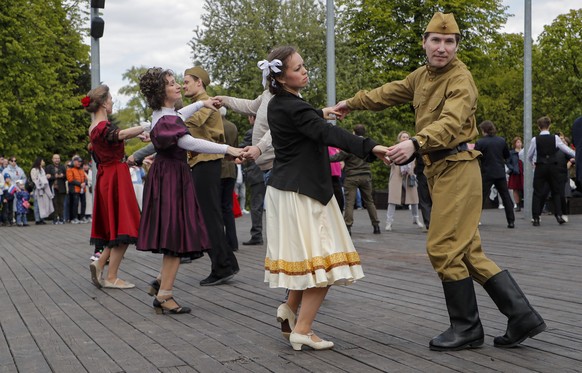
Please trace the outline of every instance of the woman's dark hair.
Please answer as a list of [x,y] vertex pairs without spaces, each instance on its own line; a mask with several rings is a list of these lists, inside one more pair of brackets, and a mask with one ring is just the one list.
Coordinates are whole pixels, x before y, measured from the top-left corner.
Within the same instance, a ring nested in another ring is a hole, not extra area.
[[163,107],[166,97],[166,88],[167,82],[166,77],[175,75],[172,70],[164,70],[159,67],[154,67],[148,69],[140,78],[139,82],[140,90],[145,97],[148,104],[153,110],[159,110]]
[[41,169],[41,164],[43,160],[43,157],[39,157],[41,156],[37,157],[33,163],[32,168],[35,168],[39,170]]
[[492,136],[496,134],[496,128],[493,122],[486,120],[487,121],[483,121],[479,126],[480,128],[485,134],[490,135]]
[[94,113],[106,102],[109,95],[109,90],[110,92],[108,85],[102,84],[91,90],[87,94],[90,100],[89,104],[85,108],[86,111],[90,113]]
[[283,46],[275,48],[271,51],[267,57],[267,61],[271,62],[275,59],[281,60],[282,64],[280,68],[280,72],[276,73],[271,70],[267,80],[269,90],[272,94],[276,94],[282,91],[283,87],[277,82],[275,78],[280,76],[284,76],[287,65],[287,61],[293,54],[297,52],[296,48],[292,46]]

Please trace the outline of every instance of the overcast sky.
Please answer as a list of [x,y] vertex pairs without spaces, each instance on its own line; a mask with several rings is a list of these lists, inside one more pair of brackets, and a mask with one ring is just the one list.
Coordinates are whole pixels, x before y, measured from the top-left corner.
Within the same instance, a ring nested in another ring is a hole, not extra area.
[[[101,81],[109,85],[114,95],[115,109],[120,109],[128,99],[117,94],[118,89],[127,83],[122,80],[122,74],[133,66],[159,66],[181,72],[192,63],[189,42],[194,35],[193,31],[201,24],[200,17],[203,11],[204,0],[174,0],[170,2],[164,2],[157,0],[107,0],[101,14],[105,22],[105,34],[100,40]],[[532,0],[532,32],[535,39],[543,30],[543,26],[549,24],[560,14],[567,13],[569,9],[579,9],[582,5],[581,0]],[[508,12],[515,15],[509,19],[504,31],[512,33],[523,32],[524,22],[524,0],[503,0],[503,4],[509,6]]]

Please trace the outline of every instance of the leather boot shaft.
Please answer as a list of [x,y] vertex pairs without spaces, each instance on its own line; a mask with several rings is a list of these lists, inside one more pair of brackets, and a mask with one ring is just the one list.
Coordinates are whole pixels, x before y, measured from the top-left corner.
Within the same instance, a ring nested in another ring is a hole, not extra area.
[[504,315],[508,317],[508,322],[505,335],[493,338],[495,347],[505,347],[507,348],[516,346],[528,337],[532,337],[540,333],[546,329],[546,325],[543,319],[530,304],[527,298],[509,272],[504,270],[490,278],[483,286],[498,308]]
[[482,345],[484,341],[484,334],[478,311],[473,282],[472,277],[461,280],[442,283],[451,325],[447,330],[431,340],[429,346],[431,350],[442,351],[453,351],[476,347]]

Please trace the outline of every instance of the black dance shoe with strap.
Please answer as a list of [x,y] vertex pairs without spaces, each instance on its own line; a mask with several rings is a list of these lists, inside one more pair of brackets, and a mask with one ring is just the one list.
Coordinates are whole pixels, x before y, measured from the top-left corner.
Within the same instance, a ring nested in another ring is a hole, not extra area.
[[[162,300],[161,301],[154,297],[153,306],[157,314],[162,314],[166,313],[175,314],[183,314],[190,313],[191,309],[188,307],[182,307],[178,305],[175,301],[173,297]],[[169,308],[166,304],[173,299],[177,307]]]

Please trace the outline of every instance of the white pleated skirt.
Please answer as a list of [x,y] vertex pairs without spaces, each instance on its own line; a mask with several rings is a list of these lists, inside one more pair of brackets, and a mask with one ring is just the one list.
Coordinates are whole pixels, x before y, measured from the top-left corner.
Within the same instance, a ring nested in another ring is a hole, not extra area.
[[265,198],[267,241],[268,240],[265,262],[265,281],[273,288],[277,287],[297,290],[334,285],[348,285],[355,281],[364,277],[359,255],[355,249],[336,200],[332,198],[328,204],[324,205],[313,199],[295,192],[284,191],[268,186]]

